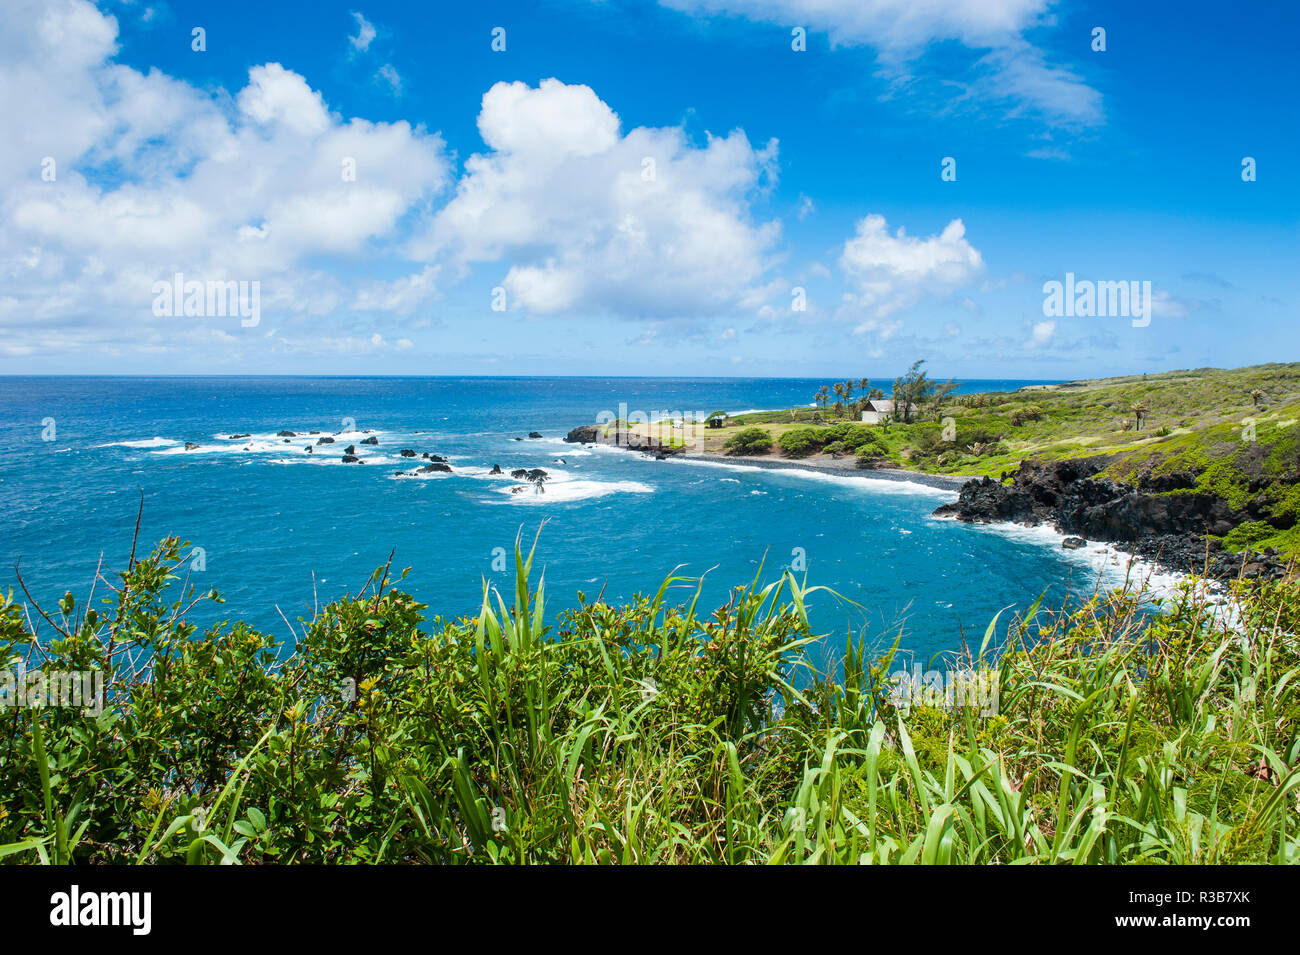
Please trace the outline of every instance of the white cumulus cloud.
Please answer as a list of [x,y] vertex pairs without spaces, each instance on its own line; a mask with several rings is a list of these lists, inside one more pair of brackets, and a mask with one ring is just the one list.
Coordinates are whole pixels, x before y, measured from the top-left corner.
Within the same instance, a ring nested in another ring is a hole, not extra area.
[[765,257],[779,235],[779,223],[755,221],[751,201],[775,180],[777,141],[755,148],[740,130],[693,145],[680,128],[637,128],[623,133],[618,115],[588,87],[547,79],[534,88],[520,82],[495,84],[483,98],[478,128],[490,151],[470,157],[453,199],[435,215],[428,231],[411,247],[414,254],[427,259],[448,259],[463,268],[475,262],[511,262],[501,281],[509,304],[539,314],[581,309],[645,316],[693,315],[735,306],[763,278]]
[[[157,349],[193,346],[194,330],[152,315],[153,283],[182,271],[187,279],[261,281],[264,316],[321,315],[348,297],[339,280],[319,271],[315,256],[362,255],[377,245],[396,245],[404,217],[422,208],[450,182],[451,168],[442,139],[406,122],[377,123],[335,115],[304,77],[274,62],[253,66],[243,89],[206,91],[157,71],[141,72],[115,62],[117,23],[85,0],[13,0],[0,6],[0,119],[7,141],[0,155],[0,262],[0,326],[6,335],[37,349],[133,343]],[[386,297],[399,312],[431,279],[424,274],[403,293]]]
[[981,253],[966,240],[963,221],[955,218],[938,234],[923,239],[907,235],[901,226],[891,235],[884,216],[873,214],[859,220],[855,236],[846,241],[840,259],[841,268],[857,287],[857,294],[850,297],[850,305],[872,309],[878,318],[915,304],[927,294],[945,294],[969,283],[981,273],[984,267]]

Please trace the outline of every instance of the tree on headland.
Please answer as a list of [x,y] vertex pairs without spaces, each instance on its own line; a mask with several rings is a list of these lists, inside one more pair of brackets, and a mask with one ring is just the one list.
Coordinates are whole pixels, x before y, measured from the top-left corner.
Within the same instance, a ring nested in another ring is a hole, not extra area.
[[922,367],[926,361],[922,360],[915,361],[907,373],[895,380],[893,391],[894,417],[904,423],[911,423],[914,414],[918,413],[927,405],[937,414],[941,408],[943,402],[958,385],[951,380],[941,384],[929,379]]

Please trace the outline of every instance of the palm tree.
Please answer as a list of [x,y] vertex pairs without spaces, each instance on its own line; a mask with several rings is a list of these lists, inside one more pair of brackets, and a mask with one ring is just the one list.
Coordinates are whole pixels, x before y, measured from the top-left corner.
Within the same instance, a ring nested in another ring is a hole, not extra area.
[[815,402],[819,410],[824,408],[827,403],[829,396],[829,392],[824,384],[818,391],[815,396]]
[[1265,396],[1261,389],[1254,389],[1249,393],[1254,407],[1258,407],[1260,400]]
[[1143,422],[1148,410],[1147,404],[1141,401],[1135,401],[1130,408],[1135,417],[1135,429],[1141,431]]
[[837,399],[835,403],[834,408],[837,417],[842,413],[844,394],[844,387],[843,383],[837,382],[833,384],[833,391]]

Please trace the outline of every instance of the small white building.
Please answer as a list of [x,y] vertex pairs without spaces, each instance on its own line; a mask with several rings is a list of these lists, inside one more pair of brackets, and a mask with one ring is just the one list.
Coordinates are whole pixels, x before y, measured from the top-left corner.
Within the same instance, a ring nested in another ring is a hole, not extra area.
[[[879,424],[883,418],[888,417],[892,419],[895,409],[895,401],[888,399],[870,399],[861,414],[861,422],[871,424]],[[913,404],[910,409],[914,415],[916,408]]]

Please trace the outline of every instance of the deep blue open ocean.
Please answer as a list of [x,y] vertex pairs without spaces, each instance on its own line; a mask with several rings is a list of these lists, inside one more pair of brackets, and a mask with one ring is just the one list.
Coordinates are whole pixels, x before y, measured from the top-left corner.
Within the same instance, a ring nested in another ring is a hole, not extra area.
[[[886,642],[901,628],[903,645],[920,657],[959,646],[962,631],[976,644],[998,609],[1027,606],[1047,590],[1046,606],[1093,586],[1098,572],[1083,557],[1061,551],[1052,534],[966,526],[929,515],[956,492],[914,484],[654,459],[614,449],[583,449],[560,441],[569,430],[625,403],[629,410],[710,412],[807,406],[822,381],[783,379],[382,378],[202,378],[0,378],[0,508],[0,571],[8,588],[18,562],[35,597],[51,604],[68,588],[83,596],[102,555],[109,569],[124,565],[143,488],[142,547],[172,533],[202,548],[205,568],[193,581],[222,592],[228,602],[200,610],[198,622],[242,618],[287,640],[284,621],[310,615],[314,590],[322,601],[357,589],[394,551],[393,566],[413,568],[404,586],[444,617],[475,614],[484,580],[506,586],[510,575],[493,570],[494,549],[510,551],[520,530],[529,542],[545,518],[539,551],[551,611],[574,604],[578,590],[613,601],[654,590],[668,573],[707,574],[704,604],[720,605],[730,587],[751,581],[765,559],[763,579],[770,580],[803,549],[809,584],[827,585],[858,606],[819,596],[811,609],[815,625],[841,647],[847,632]],[[415,479],[398,478],[400,448],[445,455],[454,473]],[[516,481],[487,474],[493,465],[547,469],[553,478],[544,493],[511,494]],[[279,430],[334,432],[355,431],[307,455],[308,438],[277,438]],[[366,465],[342,465],[341,450],[370,429],[379,445],[364,447]],[[960,391],[1012,390],[1024,381],[965,382]],[[543,439],[516,441],[535,430]]]

